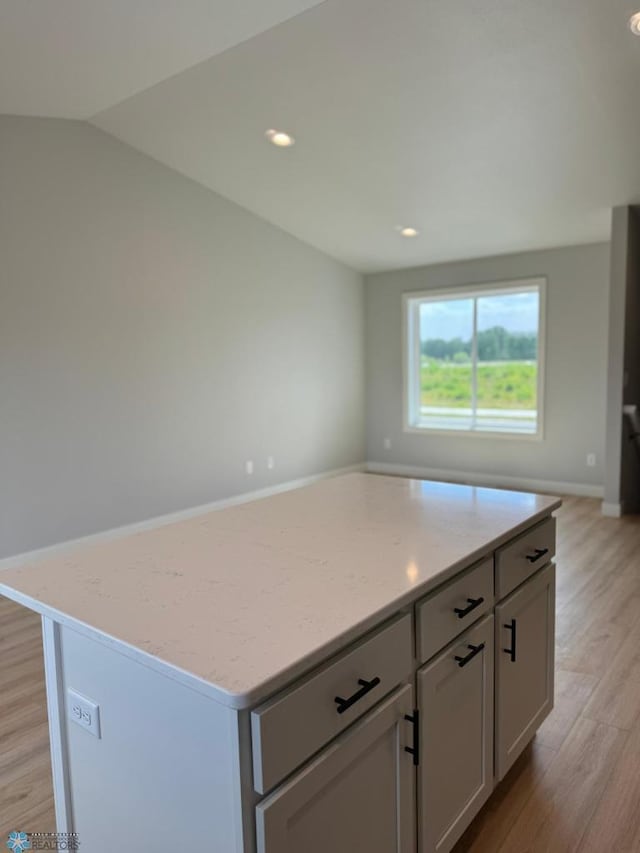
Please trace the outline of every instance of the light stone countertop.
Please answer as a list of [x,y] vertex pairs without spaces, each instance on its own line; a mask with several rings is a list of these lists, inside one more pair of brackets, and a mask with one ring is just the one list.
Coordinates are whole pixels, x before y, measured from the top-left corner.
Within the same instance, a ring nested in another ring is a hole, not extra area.
[[0,572],[0,593],[108,645],[234,708],[244,708],[258,703],[354,639],[561,505],[558,498],[524,493],[367,474],[348,474],[298,489],[102,543],[82,547],[68,554]]

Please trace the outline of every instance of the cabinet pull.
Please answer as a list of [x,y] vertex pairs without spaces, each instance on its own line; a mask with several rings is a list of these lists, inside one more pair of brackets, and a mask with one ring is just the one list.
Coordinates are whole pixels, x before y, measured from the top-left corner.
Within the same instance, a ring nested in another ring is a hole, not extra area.
[[419,766],[419,740],[420,736],[419,725],[419,710],[415,709],[412,715],[405,714],[404,717],[405,721],[412,723],[413,727],[413,743],[412,747],[404,747],[404,751],[412,755],[413,757],[413,762],[414,766]]
[[526,558],[530,563],[534,563],[550,552],[548,548],[544,548],[542,549],[538,548],[534,550],[533,554],[527,554]]
[[334,700],[337,705],[337,713],[342,714],[377,686],[380,684],[380,677],[375,677],[369,681],[362,679],[358,679],[358,684],[361,685],[361,689],[357,691],[350,697],[346,699],[337,696]]
[[476,599],[471,598],[467,598],[468,606],[464,608],[454,608],[454,611],[461,620],[463,618],[484,602],[484,597],[480,597]]
[[455,656],[455,660],[458,662],[458,666],[462,668],[474,658],[478,654],[483,650],[485,646],[484,642],[476,646],[469,644],[467,648],[471,650],[467,655],[463,657],[459,656]]
[[511,648],[504,648],[503,652],[510,655],[511,662],[516,662],[516,643],[517,633],[516,620],[512,619],[510,623],[505,624],[504,627],[511,632]]

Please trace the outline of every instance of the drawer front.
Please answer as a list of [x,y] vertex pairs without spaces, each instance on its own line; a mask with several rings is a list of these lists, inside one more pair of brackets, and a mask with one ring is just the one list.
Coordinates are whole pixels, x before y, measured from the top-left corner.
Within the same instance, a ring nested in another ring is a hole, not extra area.
[[251,712],[251,721],[254,787],[258,793],[264,794],[374,705],[400,683],[410,678],[412,671],[412,635],[411,616],[406,614],[336,659],[310,678]]
[[555,554],[556,530],[556,519],[551,517],[530,529],[511,542],[496,551],[495,565],[496,579],[496,594],[498,599],[502,599],[529,577],[549,562]]
[[494,600],[494,573],[493,558],[489,558],[461,575],[417,605],[418,654],[420,662],[427,661],[478,619],[492,609]]

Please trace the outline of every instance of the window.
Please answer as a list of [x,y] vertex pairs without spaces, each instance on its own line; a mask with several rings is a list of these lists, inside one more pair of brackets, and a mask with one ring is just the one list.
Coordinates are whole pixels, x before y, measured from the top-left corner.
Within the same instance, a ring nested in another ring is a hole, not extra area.
[[405,295],[406,348],[405,381],[405,420],[408,430],[426,430],[510,434],[540,438],[542,433],[543,328],[545,280],[538,279],[521,282]]

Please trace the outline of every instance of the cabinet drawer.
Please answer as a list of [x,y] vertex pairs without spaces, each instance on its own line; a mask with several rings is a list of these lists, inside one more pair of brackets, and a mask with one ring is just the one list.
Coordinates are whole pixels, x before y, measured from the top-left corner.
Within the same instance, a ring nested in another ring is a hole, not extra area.
[[493,559],[489,558],[456,578],[417,605],[418,656],[421,662],[428,660],[483,615],[492,609],[494,598],[494,576]]
[[414,710],[412,685],[404,685],[385,699],[261,802],[256,806],[257,853],[415,853],[415,770],[412,759],[404,750],[413,742],[413,725],[405,720]]
[[540,568],[547,564],[555,554],[556,526],[556,518],[550,517],[541,523],[528,530],[511,542],[496,551],[495,563],[496,583],[496,594],[498,599],[502,599]]
[[[292,771],[412,674],[412,628],[410,615],[406,614],[335,659],[315,675],[261,706],[251,713],[251,721],[254,787],[258,793],[266,793]],[[337,703],[338,696],[345,702]]]

